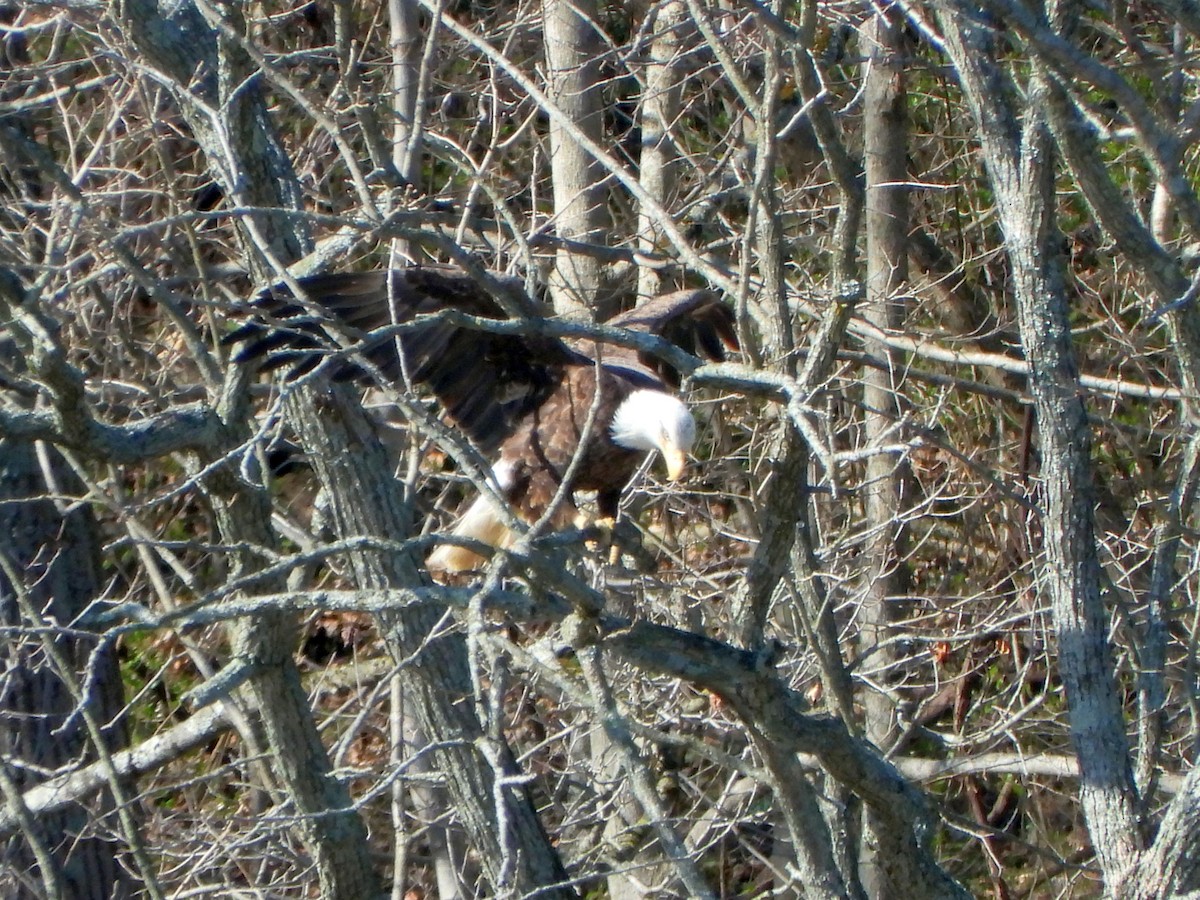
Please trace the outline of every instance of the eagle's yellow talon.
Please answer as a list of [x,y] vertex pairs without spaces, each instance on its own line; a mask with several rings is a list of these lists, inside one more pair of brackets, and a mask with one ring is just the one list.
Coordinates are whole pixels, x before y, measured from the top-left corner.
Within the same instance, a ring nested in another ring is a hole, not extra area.
[[598,553],[607,548],[616,549],[613,538],[616,531],[616,518],[606,516],[587,521],[582,528],[586,536],[585,541],[590,553]]

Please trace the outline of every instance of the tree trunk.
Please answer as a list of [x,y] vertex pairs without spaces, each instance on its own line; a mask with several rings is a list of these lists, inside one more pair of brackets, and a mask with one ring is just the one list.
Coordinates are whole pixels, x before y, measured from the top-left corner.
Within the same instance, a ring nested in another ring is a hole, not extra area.
[[[650,58],[645,68],[646,87],[641,106],[641,145],[639,163],[639,182],[662,209],[671,209],[680,154],[672,135],[679,114],[681,90],[681,54],[684,48],[679,30],[687,17],[682,0],[669,0],[654,13],[653,28],[656,35],[650,46]],[[660,223],[652,212],[643,208],[639,210],[637,247],[645,254],[651,255],[659,251],[662,234]],[[657,296],[662,290],[662,275],[652,265],[638,268],[638,302]]]
[[[89,505],[68,503],[66,497],[84,495],[84,489],[56,451],[46,447],[44,470],[31,443],[0,439],[0,534],[6,537],[0,549],[0,626],[16,629],[24,638],[7,638],[0,646],[0,768],[5,780],[0,794],[9,808],[19,800],[8,793],[41,779],[32,773],[85,764],[97,755],[78,707],[83,689],[87,713],[98,725],[108,753],[124,747],[123,694],[113,643],[101,646],[78,635],[38,637],[39,629],[62,627],[74,621],[103,591],[99,560],[100,541]],[[10,839],[0,851],[0,895],[11,898],[53,897],[52,878],[60,897],[99,900],[132,896],[132,884],[116,859],[119,846],[110,834],[113,799],[107,790],[99,804],[74,804],[62,811],[38,816],[28,832]],[[50,872],[34,856],[43,849],[54,866]]]
[[[391,655],[404,662],[405,702],[436,749],[429,754],[453,801],[455,814],[462,824],[490,886],[488,897],[520,897],[536,891],[547,898],[576,896],[569,888],[557,886],[568,878],[543,829],[508,748],[499,737],[487,736],[475,712],[474,693],[463,635],[448,621],[446,609],[431,605],[410,608],[399,614],[379,616]],[[327,494],[333,526],[340,537],[369,536],[399,541],[411,529],[411,514],[404,503],[389,460],[361,410],[343,396],[336,395],[334,404],[321,401],[322,413],[311,400],[294,399],[288,408]],[[406,552],[376,552],[365,550],[349,554],[355,581],[361,589],[412,586],[425,583],[416,560]],[[501,788],[497,781],[512,779]]]
[[964,94],[979,126],[984,161],[993,186],[1013,277],[1020,331],[1034,397],[1040,443],[1044,500],[1044,569],[1039,580],[1054,617],[1059,646],[1059,669],[1070,708],[1070,731],[1083,774],[1079,796],[1099,864],[1109,887],[1118,885],[1144,845],[1120,699],[1113,678],[1113,656],[1108,640],[1108,617],[1100,592],[1101,571],[1095,544],[1090,426],[1078,386],[1078,370],[1071,342],[1071,309],[1067,300],[1061,249],[1063,242],[1055,222],[1054,157],[1045,112],[1048,102],[1044,84],[1034,83],[1022,129],[1005,99],[1013,95],[999,74],[989,36],[974,23],[971,11],[963,10],[942,16],[947,51],[959,72]]
[[[309,241],[284,211],[300,207],[300,190],[292,166],[270,124],[254,66],[240,43],[241,23],[234,8],[223,8],[232,18],[209,23],[192,4],[159,6],[149,0],[125,0],[116,11],[133,41],[173,79],[181,111],[206,154],[214,176],[229,198],[240,205],[279,210],[247,225],[246,256],[261,279],[275,276],[261,260],[267,252],[283,263],[299,258]],[[334,775],[293,659],[297,641],[294,618],[288,613],[272,613],[231,625],[234,664],[247,667],[251,674],[242,690],[249,708],[258,711],[276,775],[297,817],[297,831],[314,857],[324,897],[360,899],[378,892],[378,882],[367,844],[367,832],[346,788]],[[272,549],[276,541],[270,526],[270,502],[263,485],[248,486],[227,463],[202,482],[215,512],[223,541],[235,547]],[[247,440],[244,385],[227,393],[222,411],[228,418],[231,446]],[[234,556],[233,568],[236,575],[246,575],[262,565],[262,555],[243,550]],[[189,93],[195,91],[224,116],[217,120],[196,106]],[[194,81],[196,71],[208,77]]]
[[[420,92],[421,29],[419,19],[419,9],[414,0],[388,0],[389,25],[391,30],[393,106],[394,119],[392,156],[394,164],[401,178],[407,183],[415,185],[420,173],[422,134],[416,120],[418,99]],[[431,27],[437,28],[436,21]]]
[[[907,281],[908,235],[907,190],[907,116],[902,55],[904,48],[903,26],[893,11],[876,12],[864,30],[869,66],[864,88],[864,146],[866,181],[867,298],[862,310],[863,318],[885,331],[901,327],[904,306],[897,297]],[[864,736],[882,751],[888,751],[896,741],[895,703],[889,690],[900,683],[899,656],[888,643],[901,612],[894,607],[907,588],[903,559],[906,530],[903,515],[906,461],[893,453],[876,452],[868,457],[864,479],[866,544],[863,549],[859,645],[860,668],[869,681],[863,694]],[[901,415],[898,400],[903,369],[897,354],[882,344],[864,341],[865,352],[890,363],[889,369],[863,368],[864,443],[867,449],[886,443]],[[889,884],[877,864],[874,848],[879,845],[869,816],[866,832],[868,839],[862,858],[864,886],[872,898],[903,897],[908,888]]]
[[[577,129],[594,142],[603,147],[603,96],[599,66],[602,53],[595,0],[543,0],[543,26],[549,84],[548,96]],[[556,117],[550,117],[549,138],[556,233],[560,238],[603,246],[610,221],[607,208],[607,192],[604,169]],[[601,275],[598,259],[562,246],[558,248],[549,281],[550,295],[555,311],[595,318]]]

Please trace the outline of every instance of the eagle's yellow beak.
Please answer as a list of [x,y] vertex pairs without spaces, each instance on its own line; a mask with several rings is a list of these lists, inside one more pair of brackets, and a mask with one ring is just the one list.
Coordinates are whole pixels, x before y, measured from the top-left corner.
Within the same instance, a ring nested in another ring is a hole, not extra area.
[[687,457],[684,452],[672,446],[668,446],[662,450],[663,455],[667,470],[668,479],[672,481],[678,481],[683,474],[687,466]]

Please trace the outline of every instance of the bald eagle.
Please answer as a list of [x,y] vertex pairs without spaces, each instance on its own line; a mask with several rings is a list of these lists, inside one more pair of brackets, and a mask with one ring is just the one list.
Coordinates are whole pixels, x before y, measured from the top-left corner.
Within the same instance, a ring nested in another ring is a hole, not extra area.
[[[509,320],[502,305],[467,273],[444,266],[415,266],[398,270],[318,275],[299,279],[301,302],[286,286],[263,290],[251,304],[252,319],[226,339],[240,344],[236,360],[261,359],[265,368],[286,367],[295,375],[313,369],[332,353],[344,349],[347,336],[362,340],[355,348],[369,366],[359,366],[344,351],[331,363],[335,379],[363,378],[369,370],[403,390],[420,383],[430,388],[447,416],[483,454],[496,454],[492,474],[501,494],[524,521],[535,522],[547,511],[568,472],[571,478],[563,503],[553,511],[552,526],[562,529],[575,520],[574,492],[595,491],[600,518],[615,520],[621,495],[647,451],[661,453],[670,480],[681,477],[696,434],[693,416],[674,393],[679,374],[659,360],[616,345],[567,341],[529,333],[489,331],[432,315],[447,309],[488,320]],[[710,293],[693,289],[660,297],[609,320],[607,325],[663,336],[690,352],[718,361],[737,344],[731,310]],[[501,547],[513,539],[491,495],[484,492],[467,508],[453,533]],[[476,567],[481,559],[463,548],[444,543],[428,559],[430,569],[460,571]],[[379,331],[407,323],[410,327]]]

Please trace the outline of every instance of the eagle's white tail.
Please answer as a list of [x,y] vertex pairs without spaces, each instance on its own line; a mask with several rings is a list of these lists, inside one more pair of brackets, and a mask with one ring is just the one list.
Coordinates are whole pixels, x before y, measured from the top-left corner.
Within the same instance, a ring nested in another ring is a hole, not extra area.
[[[481,493],[473,502],[451,532],[455,536],[474,539],[496,547],[504,547],[510,545],[512,536],[510,530],[505,524],[496,505],[497,501],[488,493]],[[484,558],[464,548],[449,544],[443,544],[436,547],[427,560],[428,570],[453,573],[467,571],[477,568],[485,562]],[[502,494],[511,487],[514,479],[511,467],[501,463],[493,468],[493,476]]]

